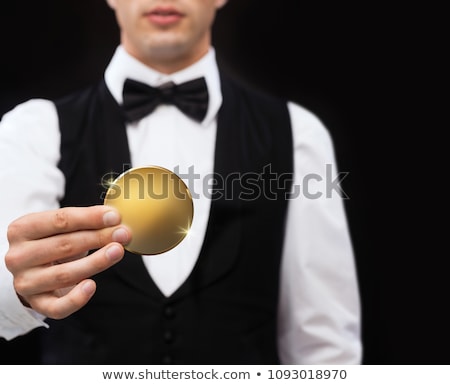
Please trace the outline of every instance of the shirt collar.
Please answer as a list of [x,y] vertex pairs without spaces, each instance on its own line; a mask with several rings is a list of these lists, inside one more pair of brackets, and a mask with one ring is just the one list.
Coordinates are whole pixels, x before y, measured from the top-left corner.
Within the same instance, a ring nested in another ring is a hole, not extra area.
[[119,105],[123,102],[122,94],[123,86],[126,78],[131,78],[155,87],[169,81],[172,81],[177,84],[191,80],[202,76],[205,78],[208,89],[209,97],[208,111],[201,125],[208,125],[216,116],[221,105],[222,101],[219,72],[217,65],[214,47],[210,48],[207,54],[198,61],[189,67],[177,72],[167,75],[154,70],[136,59],[126,52],[120,44],[116,50],[105,72],[105,82],[112,95]]

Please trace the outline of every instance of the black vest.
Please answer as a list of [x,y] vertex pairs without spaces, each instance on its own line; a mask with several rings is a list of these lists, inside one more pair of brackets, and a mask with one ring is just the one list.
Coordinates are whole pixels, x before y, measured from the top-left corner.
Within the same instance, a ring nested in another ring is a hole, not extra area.
[[[277,364],[276,327],[280,261],[284,235],[284,225],[293,169],[292,134],[286,102],[258,94],[222,76],[223,104],[219,112],[214,170],[220,177],[214,191],[207,231],[198,260],[190,276],[174,294],[166,299],[152,280],[139,256],[129,253],[117,265],[94,277],[97,283],[97,292],[87,306],[64,320],[50,322],[50,329],[43,330],[42,361],[51,364]],[[62,138],[60,167],[66,178],[66,190],[61,206],[81,206],[101,204],[104,191],[101,182],[103,176],[111,172],[118,174],[131,164],[124,122],[119,107],[102,81],[98,86],[56,102]]]

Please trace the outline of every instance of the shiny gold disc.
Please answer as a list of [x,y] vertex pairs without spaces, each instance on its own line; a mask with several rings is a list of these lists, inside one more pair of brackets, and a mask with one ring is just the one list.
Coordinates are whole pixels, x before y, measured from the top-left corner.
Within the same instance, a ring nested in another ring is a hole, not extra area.
[[132,232],[132,241],[124,248],[134,253],[146,255],[160,254],[173,248],[185,238],[191,226],[193,218],[193,203],[191,194],[185,183],[174,172],[158,166],[150,166],[128,169],[110,184],[104,200],[104,204],[116,208],[121,215],[123,224],[127,226]]

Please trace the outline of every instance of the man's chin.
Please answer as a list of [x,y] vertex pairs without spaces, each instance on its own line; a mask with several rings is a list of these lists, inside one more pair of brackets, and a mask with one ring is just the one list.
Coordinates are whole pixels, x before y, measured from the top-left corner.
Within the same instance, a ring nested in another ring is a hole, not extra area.
[[172,63],[174,64],[179,61],[185,61],[187,57],[190,52],[190,47],[187,47],[185,42],[180,41],[180,39],[167,39],[157,43],[153,42],[146,46],[146,53],[149,60],[155,61]]

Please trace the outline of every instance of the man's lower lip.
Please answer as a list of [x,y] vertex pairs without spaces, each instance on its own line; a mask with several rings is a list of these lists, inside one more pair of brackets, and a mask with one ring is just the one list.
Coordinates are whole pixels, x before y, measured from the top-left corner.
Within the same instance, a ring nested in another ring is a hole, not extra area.
[[176,14],[166,15],[154,14],[150,14],[146,16],[153,24],[164,26],[172,24],[179,22],[182,18],[182,15]]

